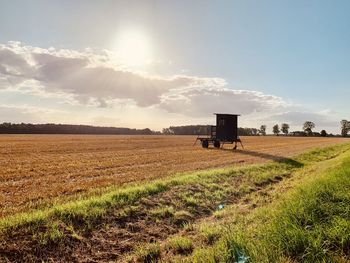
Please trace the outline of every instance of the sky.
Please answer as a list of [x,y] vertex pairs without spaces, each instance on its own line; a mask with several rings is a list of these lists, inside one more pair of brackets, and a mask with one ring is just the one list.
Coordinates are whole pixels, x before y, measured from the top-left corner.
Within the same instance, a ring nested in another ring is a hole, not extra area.
[[310,0],[252,0],[184,1],[150,0],[146,1],[34,0],[30,1],[0,0],[0,122],[62,123],[139,128],[147,127],[157,130],[173,125],[202,124],[214,124],[214,112],[241,114],[239,126],[259,128],[264,123],[270,132],[274,124],[289,123],[292,130],[301,130],[304,121],[315,121],[317,131],[324,129],[335,134],[340,132],[339,120],[350,119],[350,109],[348,101],[350,94],[350,30],[350,1]]

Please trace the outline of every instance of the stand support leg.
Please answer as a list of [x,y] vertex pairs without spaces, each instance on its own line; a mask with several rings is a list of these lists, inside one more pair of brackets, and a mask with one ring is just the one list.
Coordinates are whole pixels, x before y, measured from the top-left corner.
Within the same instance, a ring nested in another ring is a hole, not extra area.
[[234,150],[238,149],[237,148],[237,142],[235,142],[235,145],[233,149]]

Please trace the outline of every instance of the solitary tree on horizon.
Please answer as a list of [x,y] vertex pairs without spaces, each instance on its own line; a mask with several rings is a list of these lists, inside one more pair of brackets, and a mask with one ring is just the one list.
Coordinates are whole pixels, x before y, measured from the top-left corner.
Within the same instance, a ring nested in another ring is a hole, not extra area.
[[277,124],[273,126],[273,133],[277,136],[278,136],[280,132],[279,125]]
[[266,125],[261,125],[260,130],[259,129],[260,134],[265,136],[266,134]]
[[282,133],[285,133],[283,134],[288,135],[290,126],[288,125],[290,124],[284,123],[281,125],[281,129]]
[[341,126],[341,135],[344,137],[348,136],[347,135],[350,130],[350,122],[346,120],[343,120],[340,122]]
[[303,130],[309,135],[312,135],[312,129],[316,128],[315,127],[315,123],[311,121],[306,121],[303,126]]

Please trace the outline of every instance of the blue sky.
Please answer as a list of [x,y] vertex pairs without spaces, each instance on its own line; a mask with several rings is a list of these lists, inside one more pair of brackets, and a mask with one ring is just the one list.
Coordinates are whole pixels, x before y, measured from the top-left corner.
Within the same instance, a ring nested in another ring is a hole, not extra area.
[[[271,126],[275,123],[288,122],[295,129],[300,129],[305,120],[315,120],[317,130],[324,128],[332,132],[339,132],[339,120],[350,117],[350,111],[347,101],[350,95],[349,87],[350,55],[350,34],[349,1],[159,1],[35,1],[0,1],[0,77],[0,121],[19,121],[81,123],[101,125],[160,128],[172,125],[195,123],[211,123],[213,118],[209,113],[223,111],[242,114],[241,126],[259,127],[262,123]],[[27,63],[18,65],[19,57],[24,58]],[[70,65],[63,74],[61,69],[64,65]],[[14,79],[14,72],[22,75]],[[71,64],[76,65],[69,71]]]

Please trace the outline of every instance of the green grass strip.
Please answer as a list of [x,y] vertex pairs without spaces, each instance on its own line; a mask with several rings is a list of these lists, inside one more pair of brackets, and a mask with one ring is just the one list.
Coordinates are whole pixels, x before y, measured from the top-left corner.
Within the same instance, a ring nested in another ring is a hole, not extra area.
[[273,219],[271,225],[263,230],[261,243],[254,250],[252,257],[258,260],[261,254],[261,250],[265,251],[263,259],[270,262],[275,260],[282,261],[289,259],[299,262],[345,262],[345,258],[350,261],[350,250],[350,154],[348,153],[339,165],[317,176],[317,179],[301,187],[288,198],[285,199],[273,215]]
[[[302,185],[284,194],[282,200],[277,200],[269,205],[259,208],[250,214],[243,216],[237,215],[233,218],[231,223],[220,224],[216,225],[219,229],[225,230],[221,237],[214,246],[196,250],[189,262],[311,262],[350,262],[350,151],[342,152],[338,158],[331,159],[326,156],[327,149],[322,149],[316,159],[325,161],[305,169],[301,172],[309,172],[303,178]],[[311,164],[315,160],[311,152],[300,158]]]

